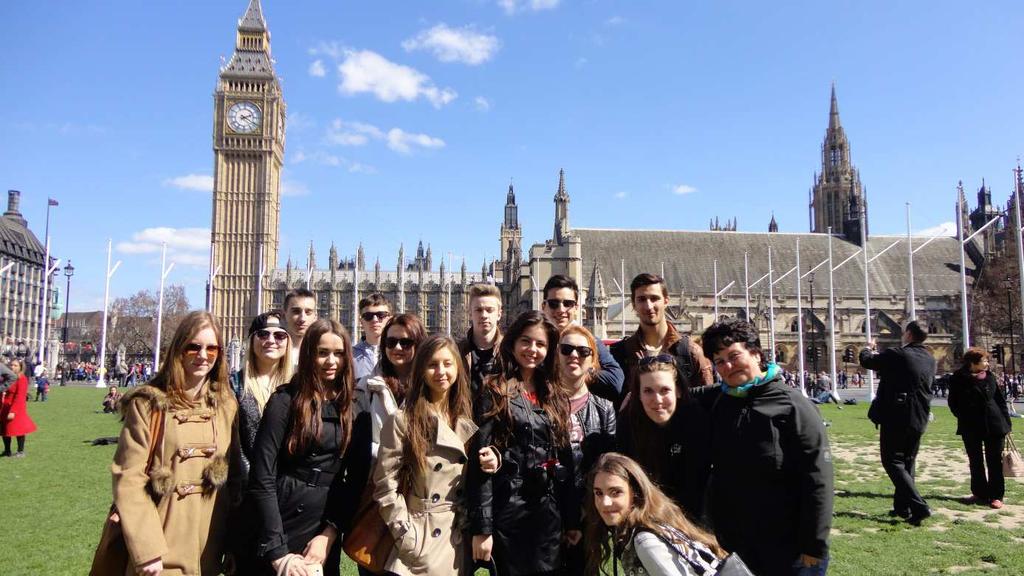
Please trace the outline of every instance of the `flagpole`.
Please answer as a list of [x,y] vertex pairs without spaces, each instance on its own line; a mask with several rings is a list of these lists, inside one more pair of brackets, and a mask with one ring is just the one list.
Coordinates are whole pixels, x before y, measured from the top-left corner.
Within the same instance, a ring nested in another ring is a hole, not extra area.
[[170,266],[166,266],[166,242],[164,242],[162,247],[161,270],[161,274],[158,303],[157,320],[154,349],[154,360],[153,364],[154,370],[158,370],[160,365],[161,338],[163,309],[165,280],[168,275],[175,265],[173,261]]
[[120,259],[111,268],[112,244],[112,240],[108,239],[107,262],[105,285],[103,317],[102,322],[100,351],[99,374],[99,379],[94,387],[101,388],[106,388],[106,355],[107,333],[109,306],[109,296],[110,280],[113,275],[121,264]]
[[719,322],[718,290],[717,260],[717,258],[713,262],[713,289],[714,311],[714,315],[713,324]]
[[[862,247],[864,263],[863,269],[864,277],[865,311],[865,332],[866,344],[870,345],[872,338],[870,297],[869,278],[869,266],[868,249],[866,229],[866,207],[863,207],[859,216],[860,220],[861,243]],[[869,392],[869,400],[873,400],[875,395],[873,371],[866,369],[866,378],[868,382]]]
[[836,344],[835,309],[834,290],[832,240],[832,230],[830,226],[828,229],[828,237],[829,299],[829,317],[830,355],[830,372],[833,397],[839,398],[837,390]]
[[43,270],[43,284],[42,297],[40,303],[39,345],[37,359],[39,363],[45,365],[46,326],[47,324],[46,312],[49,299],[48,290],[49,292],[49,274],[48,270],[50,266],[50,239],[49,234],[50,208],[59,204],[54,200],[48,197],[46,216],[46,220],[44,237],[45,249],[45,256],[42,268]]
[[1024,330],[1024,246],[1022,246],[1021,217],[1021,196],[1024,191],[1024,175],[1019,163],[1015,171],[1016,173],[1015,214],[1017,254],[1018,260],[1018,286],[1020,293],[1021,314],[1022,328]]
[[626,311],[625,281],[624,270],[624,259],[620,259],[620,284],[621,304],[622,308],[620,316],[621,322],[621,338],[626,339],[625,317]]
[[801,283],[802,277],[800,265],[800,238],[796,237],[796,269],[795,280],[796,288],[798,340],[799,376],[800,388],[803,395],[807,398],[807,393],[805,381],[805,364],[803,340],[803,319],[801,295]]
[[748,323],[750,322],[750,310],[749,291],[750,287],[749,280],[749,272],[748,253],[744,251],[744,285],[745,289],[744,294],[744,302],[745,318]]
[[913,249],[912,240],[910,203],[906,202],[906,209],[907,236],[908,252],[908,267],[909,289],[909,306],[908,310],[910,320],[916,320],[916,310],[913,259]]
[[262,241],[259,245],[259,261],[258,265],[259,275],[257,283],[256,304],[256,315],[262,314],[263,310],[263,279],[265,274],[264,251],[264,245]]
[[956,218],[958,234],[960,258],[961,305],[962,311],[961,317],[962,325],[962,347],[961,352],[965,354],[970,345],[968,307],[966,281],[966,271],[964,237],[965,231],[963,230],[964,224],[961,218],[963,207],[963,189],[961,181],[958,185],[957,211]]
[[768,249],[768,257],[769,277],[768,281],[769,293],[769,346],[770,344],[769,358],[771,362],[775,362],[775,328],[774,305],[774,288],[772,256],[772,248],[769,244]]

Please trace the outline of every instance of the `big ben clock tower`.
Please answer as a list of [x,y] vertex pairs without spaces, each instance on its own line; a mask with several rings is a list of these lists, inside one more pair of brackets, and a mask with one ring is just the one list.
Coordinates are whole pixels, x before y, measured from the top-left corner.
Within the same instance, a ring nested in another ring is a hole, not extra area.
[[213,146],[215,155],[212,222],[212,264],[216,274],[210,294],[213,312],[223,324],[225,342],[244,338],[248,322],[257,312],[257,288],[262,270],[269,271],[275,267],[278,254],[278,225],[280,202],[280,179],[284,153],[285,107],[279,80],[275,73],[271,56],[270,37],[259,0],[252,0],[238,25],[235,51],[229,62],[221,69],[214,98]]

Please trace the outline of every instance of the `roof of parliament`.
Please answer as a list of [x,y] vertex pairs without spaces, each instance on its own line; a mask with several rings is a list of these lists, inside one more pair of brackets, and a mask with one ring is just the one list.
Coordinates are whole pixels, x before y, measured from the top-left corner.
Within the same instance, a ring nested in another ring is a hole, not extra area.
[[7,210],[0,219],[0,253],[13,259],[30,262],[41,266],[45,257],[45,250],[43,246],[33,233],[27,228],[27,222],[20,212],[20,192],[16,190],[8,190],[8,206]]

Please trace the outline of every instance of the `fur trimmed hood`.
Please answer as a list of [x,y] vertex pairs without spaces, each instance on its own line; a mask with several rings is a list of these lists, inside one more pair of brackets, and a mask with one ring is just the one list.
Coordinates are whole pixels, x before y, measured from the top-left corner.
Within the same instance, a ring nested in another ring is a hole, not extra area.
[[150,411],[155,410],[166,411],[169,407],[169,401],[166,394],[161,390],[151,385],[147,384],[136,388],[123,396],[120,405],[122,420],[126,416],[130,406],[137,400],[148,404]]

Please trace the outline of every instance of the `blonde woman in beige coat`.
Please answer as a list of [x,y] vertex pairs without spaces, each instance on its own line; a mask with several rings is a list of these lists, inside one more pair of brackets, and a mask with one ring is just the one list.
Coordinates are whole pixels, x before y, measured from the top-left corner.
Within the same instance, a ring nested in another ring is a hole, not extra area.
[[[121,401],[124,423],[112,465],[114,502],[129,554],[128,574],[172,576],[215,575],[221,573],[228,511],[232,496],[226,486],[230,470],[239,471],[239,445],[237,435],[237,404],[228,382],[220,328],[213,316],[205,312],[193,312],[185,317],[174,334],[165,361],[151,383],[141,387]],[[147,466],[151,443],[150,426],[155,410],[162,426],[151,467]]]
[[419,346],[413,368],[413,377],[404,407],[385,423],[374,474],[374,497],[379,503],[381,515],[395,539],[395,546],[386,564],[386,570],[397,575],[459,575],[471,573],[467,544],[462,537],[465,518],[463,495],[464,467],[467,461],[466,445],[477,429],[472,422],[469,385],[454,341],[448,337],[432,336]]

